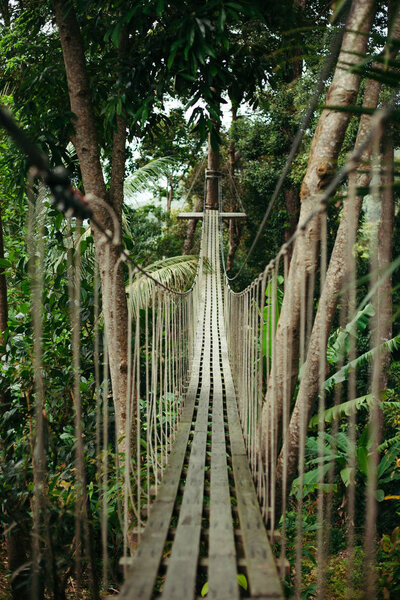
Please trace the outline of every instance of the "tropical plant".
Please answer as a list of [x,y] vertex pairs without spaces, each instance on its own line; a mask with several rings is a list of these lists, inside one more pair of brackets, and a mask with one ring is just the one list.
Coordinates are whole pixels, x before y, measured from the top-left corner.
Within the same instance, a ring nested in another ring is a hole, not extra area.
[[184,255],[169,258],[157,261],[146,267],[146,272],[151,274],[151,279],[144,274],[139,272],[131,283],[126,286],[127,293],[131,301],[134,314],[140,309],[144,308],[150,305],[157,282],[178,292],[185,291],[189,289],[197,271],[199,262],[198,256],[188,255]]

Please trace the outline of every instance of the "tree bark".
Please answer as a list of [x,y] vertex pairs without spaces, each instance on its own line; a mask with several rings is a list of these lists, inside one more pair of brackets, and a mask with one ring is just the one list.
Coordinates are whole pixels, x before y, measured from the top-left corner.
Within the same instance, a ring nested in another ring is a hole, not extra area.
[[[187,229],[186,235],[183,248],[183,254],[186,255],[190,254],[191,250],[192,250],[194,237],[197,225],[199,219],[190,219],[188,224]],[[203,207],[203,198],[199,197],[194,208],[194,212],[200,212]]]
[[[112,174],[109,196],[107,193],[100,161],[100,155],[96,133],[94,113],[91,98],[81,33],[72,4],[59,0],[54,0],[56,20],[59,31],[67,79],[71,110],[75,116],[73,120],[74,132],[72,139],[78,155],[85,194],[91,194],[108,202],[117,215],[118,220],[121,224],[122,211],[126,132],[124,119],[117,116],[117,128],[113,136],[112,165]],[[127,352],[128,342],[126,325],[128,318],[124,277],[122,264],[116,269],[119,257],[119,249],[114,246],[110,247],[109,260],[106,260],[106,250],[101,233],[94,229],[93,234],[100,271],[103,296],[103,311],[107,336],[110,343],[110,369],[117,425],[118,439],[122,440],[119,445],[119,451],[125,451],[126,420],[127,364]],[[107,210],[92,201],[91,206],[96,218],[103,228],[112,230],[112,224]]]
[[[219,200],[218,196],[219,180],[218,176],[214,176],[211,174],[207,176],[207,183],[206,206],[208,209],[218,210]],[[211,143],[211,135],[209,135],[208,146],[208,171],[217,172],[219,171],[219,153],[218,149],[214,150]]]
[[[288,278],[285,284],[285,292],[274,342],[276,356],[274,373],[270,377],[263,413],[262,427],[266,433],[269,414],[273,414],[273,406],[276,406],[278,429],[281,421],[285,394],[291,398],[293,394],[293,374],[298,368],[299,323],[301,303],[302,281],[315,271],[317,259],[316,250],[320,235],[320,218],[316,217],[309,224],[305,233],[297,238],[294,248]],[[329,183],[335,171],[337,159],[342,145],[351,113],[327,108],[322,111],[312,142],[306,173],[302,183],[300,194],[301,205],[299,223],[303,222],[318,204],[319,197]],[[360,76],[349,69],[348,64],[355,65],[360,63],[366,51],[369,33],[372,23],[375,7],[374,0],[354,0],[346,23],[346,31],[343,37],[341,49],[333,80],[328,91],[325,104],[333,106],[348,107],[355,104],[359,90]],[[285,365],[286,347],[291,349],[291,365]]]
[[[326,348],[328,338],[337,305],[339,294],[348,275],[347,258],[349,254],[348,241],[349,228],[351,227],[356,235],[362,199],[355,195],[353,206],[350,199],[345,202],[323,289],[320,297],[311,335],[299,390],[294,409],[291,416],[287,437],[287,448],[283,448],[277,461],[277,517],[279,513],[282,489],[283,463],[285,451],[287,451],[288,463],[287,489],[290,493],[291,483],[296,475],[300,437],[300,423],[302,419],[307,423],[312,412],[318,392],[321,347]],[[378,262],[380,267],[387,267],[391,260],[394,210],[392,191],[393,173],[393,146],[389,131],[384,162],[386,166],[384,181],[385,185],[382,200],[382,210],[379,234]],[[381,343],[392,337],[392,326],[391,278],[387,277],[379,294],[380,309],[379,313],[385,328]],[[379,99],[381,84],[375,80],[368,80],[364,91],[363,108],[376,109]],[[371,115],[363,114],[360,120],[355,147],[361,146],[370,131]],[[349,175],[348,189],[369,186],[370,172],[358,173],[354,172]],[[393,39],[400,40],[400,12],[393,27]],[[363,166],[370,161],[371,149],[367,148],[360,159]],[[390,58],[394,59],[398,51],[391,53]],[[384,389],[387,382],[383,381],[380,388]],[[375,67],[380,68],[378,63]]]
[[[292,186],[284,190],[285,207],[288,214],[288,223],[285,229],[284,238],[287,243],[294,233],[297,225],[299,212],[299,195],[298,190]],[[292,253],[292,245],[288,249],[289,264],[291,259]]]
[[[226,268],[227,272],[232,269],[235,255],[240,243],[242,227],[237,219],[230,219],[229,224],[229,248],[227,257]],[[234,184],[235,170],[237,160],[236,157],[236,150],[234,141],[231,139],[228,149],[228,155],[229,159],[228,168],[230,180],[231,194],[230,208],[231,212],[234,212],[236,206]],[[232,126],[237,119],[237,107],[233,104],[231,109],[232,117]]]

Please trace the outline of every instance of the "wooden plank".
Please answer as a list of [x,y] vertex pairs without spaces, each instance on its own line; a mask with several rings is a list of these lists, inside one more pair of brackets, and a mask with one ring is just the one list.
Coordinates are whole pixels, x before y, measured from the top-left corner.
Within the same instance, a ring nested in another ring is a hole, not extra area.
[[[240,525],[247,566],[247,571],[251,596],[275,599],[284,599],[276,566],[263,521],[246,454],[240,453],[232,453],[232,463]],[[228,412],[229,431],[232,423],[236,438],[234,443],[239,447],[238,436],[238,424],[239,420],[236,406],[236,416],[232,398]],[[229,377],[226,365],[223,373]],[[233,439],[230,444],[233,445]]]
[[239,600],[239,592],[237,577],[236,555],[228,475],[226,455],[226,447],[223,408],[223,395],[219,349],[220,335],[218,315],[218,305],[219,299],[218,288],[220,284],[218,275],[219,259],[219,250],[217,234],[217,223],[214,216],[213,223],[213,271],[217,273],[213,278],[213,295],[212,328],[213,350],[212,355],[213,377],[212,443],[211,458],[210,518],[209,539],[208,596],[209,600]]
[[[169,561],[166,578],[161,595],[162,600],[191,600],[195,594],[195,589],[202,520],[204,487],[204,473],[208,427],[208,414],[210,391],[210,368],[211,340],[210,327],[205,326],[204,345],[202,357],[202,381],[194,435],[192,443],[187,476],[175,537]],[[205,279],[206,286],[205,319],[206,325],[211,319],[211,276],[207,275]]]
[[221,352],[222,368],[224,376],[230,442],[232,457],[232,464],[242,540],[245,553],[247,573],[250,591],[252,598],[283,599],[283,596],[275,562],[265,528],[252,478],[244,443],[237,406],[236,396],[229,362],[222,307],[222,291],[219,284],[218,315],[221,339]]
[[183,467],[190,432],[199,380],[203,337],[203,326],[206,315],[206,308],[203,302],[200,306],[200,317],[197,326],[195,352],[190,381],[180,422],[178,426],[175,441],[155,502],[151,505],[148,521],[137,551],[131,561],[131,568],[119,596],[123,600],[149,600],[152,596],[155,583],[170,524]]
[[166,467],[162,483],[158,492],[156,501],[151,505],[149,519],[138,548],[132,560],[132,565],[127,578],[121,590],[119,598],[128,600],[147,600],[151,598],[168,532],[182,470],[190,428],[190,424],[180,424],[169,463]]

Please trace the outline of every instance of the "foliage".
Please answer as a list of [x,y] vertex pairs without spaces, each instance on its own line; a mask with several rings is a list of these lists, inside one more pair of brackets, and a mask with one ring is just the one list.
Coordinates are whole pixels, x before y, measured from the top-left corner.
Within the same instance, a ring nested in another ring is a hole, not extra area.
[[192,282],[197,271],[199,260],[197,256],[186,255],[184,256],[171,257],[154,263],[146,267],[146,272],[151,274],[153,279],[148,278],[143,273],[138,273],[131,284],[127,286],[127,292],[133,307],[134,315],[137,311],[150,305],[156,286],[155,281],[156,281],[173,290],[179,292],[183,292],[190,288]]

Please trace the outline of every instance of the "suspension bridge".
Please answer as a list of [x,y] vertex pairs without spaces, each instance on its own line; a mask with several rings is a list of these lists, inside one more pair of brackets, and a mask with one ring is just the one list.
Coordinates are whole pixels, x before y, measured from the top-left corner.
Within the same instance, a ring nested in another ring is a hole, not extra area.
[[[215,600],[249,597],[266,600],[283,598],[282,582],[288,574],[288,495],[293,483],[297,496],[294,582],[296,596],[301,598],[303,549],[303,500],[306,487],[306,439],[309,421],[318,403],[317,473],[312,481],[318,495],[317,576],[317,595],[323,599],[329,556],[329,540],[336,472],[334,457],[340,443],[338,421],[327,417],[327,397],[335,390],[333,404],[338,416],[345,397],[349,431],[354,442],[347,447],[347,468],[354,471],[357,459],[356,436],[356,347],[350,337],[368,302],[370,315],[379,315],[379,289],[388,274],[378,270],[371,253],[369,292],[358,307],[356,301],[356,257],[353,251],[354,233],[347,222],[347,243],[341,246],[343,276],[334,294],[329,280],[326,215],[329,188],[321,195],[315,208],[259,276],[243,292],[233,292],[224,264],[222,219],[236,216],[222,211],[222,188],[219,175],[214,171],[205,181],[217,179],[219,209],[206,207],[197,217],[202,220],[201,245],[196,275],[190,289],[178,293],[136,265],[123,250],[114,272],[124,261],[128,272],[128,310],[127,387],[117,387],[123,418],[116,419],[116,471],[124,544],[120,561],[125,579],[118,596],[122,600],[190,600],[204,595]],[[108,589],[110,525],[108,521],[110,473],[109,450],[109,364],[118,342],[112,336],[115,326],[103,336],[103,375],[97,363],[96,374],[98,484],[101,493],[102,587]],[[370,414],[370,440],[364,544],[367,577],[373,571],[376,536],[376,493],[379,450],[378,409],[380,379],[387,345],[375,334],[371,347],[372,374],[368,402]],[[90,541],[81,421],[76,417],[76,482],[77,488],[76,529],[76,574],[86,564],[89,579],[94,579],[95,569]],[[41,262],[44,256],[42,237],[34,232],[43,220],[40,199],[30,219],[31,254],[36,257],[33,270],[35,354],[38,397],[44,399],[40,345]],[[69,268],[74,365],[74,415],[81,416],[79,345],[80,311],[80,233],[77,229]],[[46,529],[44,489],[45,468],[42,411],[37,411],[36,489],[37,535],[33,550],[33,564],[39,574],[39,564],[48,551],[43,533]],[[349,331],[349,352],[341,345],[335,372],[327,379],[326,345],[331,327],[328,322],[341,298],[339,338]],[[354,590],[355,478],[350,475],[347,482],[348,504],[348,591]],[[300,269],[308,236],[316,229],[319,233],[314,242],[315,269]],[[95,302],[95,347],[98,362],[101,332],[99,297]],[[357,149],[337,176],[335,186],[357,162],[364,147]],[[293,331],[281,323],[285,310],[297,316]],[[119,236],[104,232],[104,246],[119,245]],[[369,590],[364,598],[374,598],[374,579]],[[277,353],[276,338],[283,338],[283,349]],[[385,115],[371,129],[369,143]],[[354,210],[354,189],[346,208]],[[92,585],[92,597],[98,596],[96,585]],[[294,278],[295,287],[289,288],[290,277]],[[348,379],[348,386],[335,385]],[[105,264],[111,255],[105,252]]]
[[[117,597],[123,600],[195,600],[205,595],[211,600],[233,600],[243,597],[265,600],[282,599],[284,578],[291,578],[296,599],[304,596],[304,546],[308,544],[303,518],[306,494],[311,490],[316,496],[316,544],[312,551],[316,598],[325,599],[330,553],[331,525],[335,517],[334,494],[341,477],[344,484],[342,525],[346,528],[346,597],[355,598],[360,583],[355,577],[355,546],[363,547],[364,599],[376,600],[376,557],[378,482],[392,465],[397,442],[382,442],[381,395],[390,347],[396,347],[399,338],[390,339],[383,298],[400,258],[378,263],[380,182],[384,168],[379,146],[391,106],[376,112],[362,141],[317,196],[304,200],[305,216],[292,236],[248,287],[236,293],[231,286],[257,243],[319,97],[318,89],[248,254],[235,277],[229,277],[225,269],[223,219],[245,219],[245,213],[224,213],[220,173],[210,161],[205,183],[218,200],[184,216],[202,221],[201,245],[196,275],[188,291],[177,291],[137,264],[122,247],[119,221],[105,201],[92,196],[89,206],[71,189],[67,176],[48,169],[47,163],[7,115],[0,113],[0,121],[34,160],[36,171],[30,180],[28,232],[33,303],[35,426],[33,461],[33,491],[32,600],[43,598],[43,588],[59,600],[52,550],[46,468],[45,388],[43,362],[43,267],[46,251],[43,239],[45,194],[43,184],[34,185],[35,176],[46,181],[60,210],[80,220],[68,229],[68,280],[72,332],[75,463],[75,495],[74,576],[80,590],[86,586],[94,600],[109,589],[110,563],[110,506],[115,502],[123,540],[121,564],[124,580]],[[89,218],[98,239],[94,300],[94,397],[96,401],[96,481],[87,482],[82,422],[80,346],[81,314],[81,220]],[[369,274],[358,284],[359,255],[355,252],[361,203],[356,186],[369,185],[370,177],[350,180],[362,163],[371,165],[370,203],[373,207],[368,236]],[[327,214],[329,201],[347,177],[349,183],[334,247],[329,248]],[[102,539],[92,544],[87,485],[97,485]],[[363,525],[356,522],[356,467],[365,478]],[[127,322],[119,322],[117,279],[125,267]],[[369,411],[363,423],[369,440],[359,449],[356,411],[361,405]],[[370,350],[361,354],[356,334],[360,320],[370,333]],[[358,397],[357,369],[361,359],[371,363],[369,376],[363,376],[364,396]],[[109,213],[110,230],[99,226],[91,207],[96,206]],[[317,431],[312,460],[307,438],[311,422]],[[128,332],[126,347],[122,348],[118,333],[123,328]],[[345,417],[346,443],[338,424]],[[340,451],[343,455],[340,474],[336,463]],[[115,432],[110,436],[110,418],[115,419]],[[287,560],[291,543],[292,572]],[[43,570],[47,577],[46,587],[41,581]]]
[[[240,421],[234,384],[230,367],[225,329],[222,285],[219,250],[219,224],[218,211],[207,209],[204,218],[201,261],[207,260],[207,268],[199,272],[201,290],[189,385],[173,448],[156,499],[151,507],[149,520],[131,564],[130,573],[120,595],[121,598],[151,599],[160,568],[166,568],[166,576],[160,598],[171,599],[187,599],[195,597],[198,569],[207,568],[208,597],[215,599],[239,599],[238,573],[246,573],[251,597],[267,599],[283,598],[279,578],[258,501],[248,462]],[[162,560],[167,542],[171,547],[169,558]],[[171,523],[177,519],[176,527]]]

